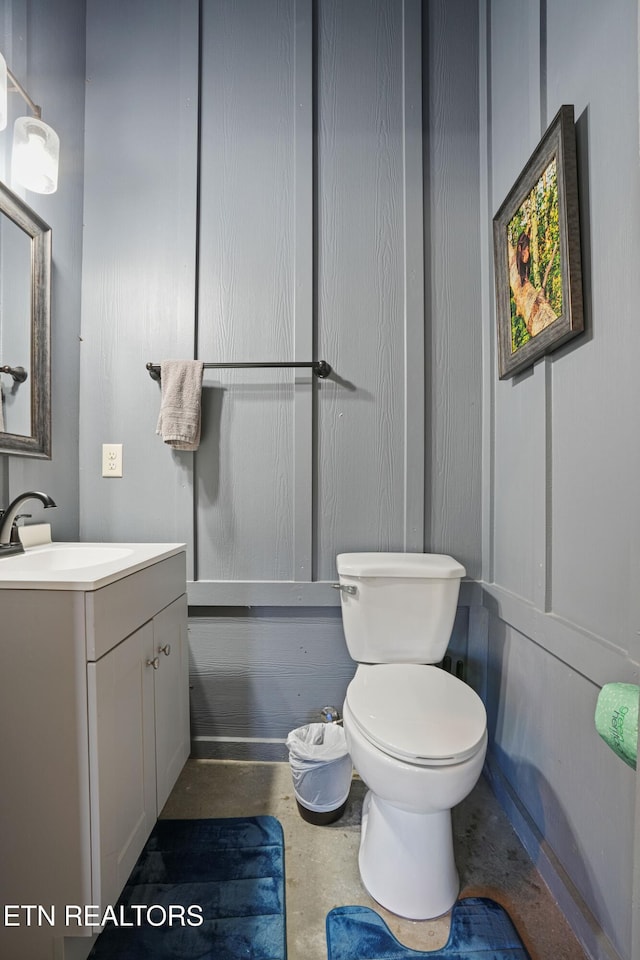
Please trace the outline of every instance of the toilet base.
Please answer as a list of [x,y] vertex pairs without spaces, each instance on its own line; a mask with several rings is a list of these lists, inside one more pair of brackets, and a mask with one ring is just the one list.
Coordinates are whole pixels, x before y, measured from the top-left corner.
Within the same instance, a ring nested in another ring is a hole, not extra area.
[[459,893],[459,880],[454,860],[451,815],[449,810],[428,814],[411,813],[395,807],[369,791],[363,801],[362,821],[359,865],[361,878],[368,892],[379,904],[397,915],[414,920],[432,919],[447,913],[452,907]]

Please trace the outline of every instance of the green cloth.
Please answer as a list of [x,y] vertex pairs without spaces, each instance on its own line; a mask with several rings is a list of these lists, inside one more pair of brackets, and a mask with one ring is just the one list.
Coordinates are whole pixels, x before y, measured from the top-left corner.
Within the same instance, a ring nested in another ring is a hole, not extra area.
[[595,724],[597,732],[608,745],[632,768],[636,769],[638,734],[638,722],[640,695],[640,689],[637,685],[624,683],[608,683],[603,686],[598,697],[595,714]]

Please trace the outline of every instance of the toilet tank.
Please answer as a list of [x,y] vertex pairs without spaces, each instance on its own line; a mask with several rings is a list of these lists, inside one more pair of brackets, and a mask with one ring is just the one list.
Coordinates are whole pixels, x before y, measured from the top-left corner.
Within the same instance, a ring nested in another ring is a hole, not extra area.
[[434,554],[369,552],[339,554],[336,560],[340,586],[343,627],[350,656],[358,663],[437,663],[442,659],[449,642],[455,617],[461,579],[465,574],[465,568],[450,556]]

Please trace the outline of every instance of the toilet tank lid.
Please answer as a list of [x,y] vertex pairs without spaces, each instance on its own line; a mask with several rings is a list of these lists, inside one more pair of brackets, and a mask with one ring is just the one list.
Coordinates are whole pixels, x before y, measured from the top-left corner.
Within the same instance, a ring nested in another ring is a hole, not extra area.
[[338,573],[345,576],[367,577],[449,579],[465,577],[466,570],[458,561],[447,555],[422,553],[364,552],[339,554],[336,559]]

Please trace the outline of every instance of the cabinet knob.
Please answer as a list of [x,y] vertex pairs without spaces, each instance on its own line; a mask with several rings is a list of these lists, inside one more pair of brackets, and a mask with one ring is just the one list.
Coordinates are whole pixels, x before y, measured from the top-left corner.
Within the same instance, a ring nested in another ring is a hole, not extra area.
[[154,670],[158,670],[159,669],[160,661],[159,657],[155,656],[153,659],[145,661],[147,666],[152,666]]
[[166,654],[164,655],[169,656],[171,652],[171,645],[168,643],[163,646],[158,647],[158,652],[161,653]]

